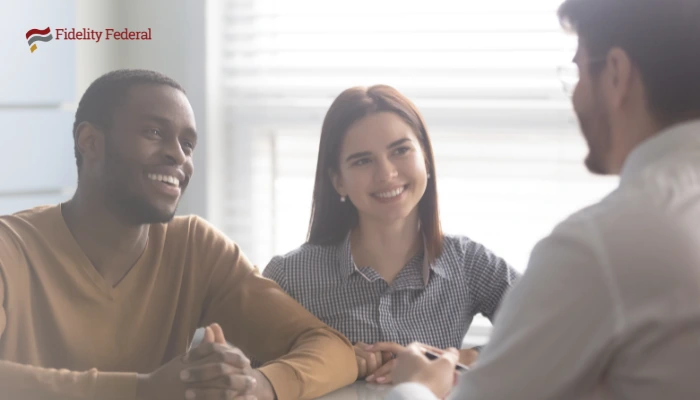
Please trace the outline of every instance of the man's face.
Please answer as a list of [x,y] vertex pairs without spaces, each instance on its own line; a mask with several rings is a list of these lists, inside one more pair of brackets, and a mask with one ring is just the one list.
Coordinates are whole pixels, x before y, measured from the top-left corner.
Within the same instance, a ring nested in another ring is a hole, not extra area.
[[131,224],[163,223],[170,221],[173,217],[181,197],[193,173],[192,157],[197,139],[194,114],[185,93],[166,85],[143,84],[130,87],[125,103],[113,113],[112,128],[105,134],[105,149],[99,185],[104,189],[111,206]]
[[584,45],[579,40],[579,47],[574,60],[578,67],[580,79],[573,93],[573,105],[579,121],[582,133],[587,143],[589,150],[585,163],[590,172],[597,174],[610,174],[609,161],[612,143],[612,131],[610,113],[607,103],[602,91],[600,79],[590,73],[591,69],[601,68],[605,61],[600,59],[591,59]]

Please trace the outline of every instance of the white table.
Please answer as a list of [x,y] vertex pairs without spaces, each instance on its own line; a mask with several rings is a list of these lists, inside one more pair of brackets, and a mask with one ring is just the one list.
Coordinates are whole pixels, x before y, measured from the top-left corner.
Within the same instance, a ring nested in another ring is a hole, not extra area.
[[[364,381],[357,381],[357,382],[321,397],[315,400],[384,400],[388,393],[393,387],[393,385],[382,385],[365,383]],[[460,397],[457,390],[453,390],[447,398],[447,400],[454,400]]]
[[358,381],[352,384],[319,398],[318,400],[383,400],[391,389],[393,385],[382,385],[366,383],[363,381]]

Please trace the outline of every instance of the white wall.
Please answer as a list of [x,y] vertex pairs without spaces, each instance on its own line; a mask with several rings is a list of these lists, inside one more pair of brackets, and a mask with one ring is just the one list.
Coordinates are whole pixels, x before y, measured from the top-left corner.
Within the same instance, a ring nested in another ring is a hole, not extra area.
[[207,28],[205,21],[207,1],[175,0],[76,0],[77,14],[76,26],[81,27],[124,29],[137,31],[151,29],[152,41],[138,41],[80,42],[77,47],[77,92],[81,95],[93,80],[108,71],[120,68],[139,68],[156,70],[173,78],[185,88],[195,113],[200,138],[195,155],[195,174],[178,210],[180,214],[197,214],[207,218],[209,209],[208,202],[210,197],[207,189],[208,169],[208,156],[210,145],[210,132],[207,128],[206,32]]
[[[0,182],[0,215],[47,203],[54,203],[69,198],[75,187],[76,177],[71,129],[75,111],[80,98],[91,82],[106,72],[120,68],[140,68],[157,70],[177,80],[186,90],[195,112],[200,138],[195,155],[195,174],[178,210],[180,214],[194,213],[209,218],[209,187],[216,189],[215,185],[207,185],[209,164],[214,162],[209,156],[212,133],[207,127],[207,85],[212,86],[207,80],[206,1],[176,0],[57,0],[1,0],[0,5],[0,53],[3,57],[0,78],[0,121],[3,127],[0,138],[6,144],[14,144],[17,151],[7,153],[0,161],[0,167],[5,173],[14,172]],[[30,53],[24,34],[31,28],[43,28],[50,26],[54,35],[57,28],[71,28],[152,30],[152,41],[63,41],[39,42],[37,51]]]
[[18,0],[3,0],[0,4],[0,124],[0,138],[5,150],[0,158],[0,214],[10,213],[42,204],[58,202],[67,199],[76,180],[76,172],[70,128],[72,120],[69,104],[75,100],[75,45],[69,42],[38,42],[36,51],[32,53],[25,37],[27,30],[71,26],[75,24],[75,9],[73,0],[57,2],[49,0],[38,0],[28,3]]

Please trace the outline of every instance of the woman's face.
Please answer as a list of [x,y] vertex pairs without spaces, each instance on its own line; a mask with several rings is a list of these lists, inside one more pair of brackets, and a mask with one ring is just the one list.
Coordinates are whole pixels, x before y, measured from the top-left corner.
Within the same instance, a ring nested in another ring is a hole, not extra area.
[[347,196],[357,209],[361,220],[370,220],[388,223],[404,219],[417,212],[417,206],[426,189],[428,179],[424,154],[418,138],[412,128],[399,116],[390,112],[380,112],[366,117],[353,124],[349,129],[342,143],[339,162],[339,173],[332,176],[334,187],[341,196]]

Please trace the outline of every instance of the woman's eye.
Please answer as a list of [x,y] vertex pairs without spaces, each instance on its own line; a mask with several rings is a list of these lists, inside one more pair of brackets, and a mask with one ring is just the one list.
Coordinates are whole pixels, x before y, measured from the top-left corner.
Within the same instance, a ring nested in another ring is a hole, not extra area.
[[370,160],[366,158],[362,158],[355,161],[352,165],[355,166],[359,166],[364,165],[370,162]]
[[407,147],[403,146],[405,147],[400,147],[395,150],[395,154],[400,155],[406,154],[410,149],[411,148]]

